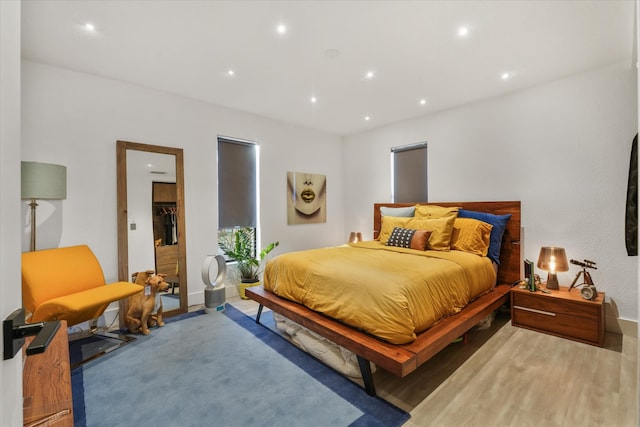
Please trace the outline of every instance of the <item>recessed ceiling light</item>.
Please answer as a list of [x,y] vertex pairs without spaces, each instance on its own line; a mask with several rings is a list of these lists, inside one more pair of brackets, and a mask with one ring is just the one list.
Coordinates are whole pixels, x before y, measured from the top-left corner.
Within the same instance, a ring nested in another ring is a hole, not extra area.
[[511,76],[511,74],[507,72],[504,72],[501,76],[502,79],[505,80],[509,79]]
[[457,32],[459,37],[466,37],[469,33],[469,28],[465,26],[462,26],[458,28],[458,32]]
[[231,69],[229,69],[226,74],[229,76],[235,76],[235,71]]
[[324,56],[327,58],[331,59],[335,58],[339,56],[341,52],[337,49],[332,49],[334,48],[330,49],[326,49],[324,52]]
[[310,99],[311,104],[312,103],[316,103],[317,102],[317,98],[314,96],[313,95]]
[[364,119],[366,121],[370,121],[371,117],[369,116],[365,116]]
[[94,32],[96,32],[96,28],[94,24],[92,23],[85,23],[83,27],[85,30],[85,31],[93,33]]
[[286,34],[287,30],[287,27],[283,24],[279,24],[276,28],[276,32],[279,34],[283,35]]
[[369,71],[365,74],[365,78],[368,79],[372,79],[374,77],[374,73],[373,71]]
[[421,99],[419,102],[420,105],[426,105],[427,102],[426,99]]

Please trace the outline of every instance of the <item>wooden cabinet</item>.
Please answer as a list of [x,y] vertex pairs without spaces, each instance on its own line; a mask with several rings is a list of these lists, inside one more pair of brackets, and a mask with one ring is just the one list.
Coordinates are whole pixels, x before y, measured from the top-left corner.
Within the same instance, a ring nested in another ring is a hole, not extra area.
[[177,188],[175,183],[171,183],[153,182],[153,203],[176,203],[177,199]]
[[[23,369],[23,417],[25,426],[43,426],[53,425],[62,427],[66,426],[73,427],[73,410],[67,325],[63,320],[60,327],[45,352],[25,357]],[[34,337],[30,337],[26,339],[25,349]]]
[[153,231],[154,241],[156,245],[171,245],[177,242],[178,238],[177,217],[177,189],[176,184],[172,183],[153,182],[153,202],[152,207]]
[[178,282],[178,245],[167,245],[163,246],[159,246],[155,248],[156,254],[156,274],[166,274],[167,276],[165,279],[166,282],[171,283]]
[[592,301],[586,300],[581,296],[579,289],[573,289],[570,293],[565,286],[548,294],[540,292],[530,292],[526,289],[512,288],[511,293],[511,311],[512,325],[598,346],[603,346],[605,330],[604,301],[605,294],[598,291],[598,298]]

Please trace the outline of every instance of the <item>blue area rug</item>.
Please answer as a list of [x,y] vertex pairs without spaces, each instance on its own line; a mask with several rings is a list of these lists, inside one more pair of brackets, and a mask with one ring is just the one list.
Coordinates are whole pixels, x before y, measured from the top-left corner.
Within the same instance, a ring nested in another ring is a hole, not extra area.
[[[410,415],[380,398],[368,396],[363,389],[297,348],[275,333],[228,304],[224,312],[207,314],[202,311],[168,319],[164,328],[153,328],[149,336],[135,335],[139,338],[123,348],[72,370],[72,382],[75,426],[205,426],[273,426],[277,425],[300,426],[401,426]],[[269,322],[270,313],[264,312],[261,321]]]

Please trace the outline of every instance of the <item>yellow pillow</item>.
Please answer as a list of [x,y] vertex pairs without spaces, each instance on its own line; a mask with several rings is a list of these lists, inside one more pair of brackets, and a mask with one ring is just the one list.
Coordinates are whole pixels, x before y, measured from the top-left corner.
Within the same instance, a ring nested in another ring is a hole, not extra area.
[[403,228],[407,228],[406,225],[411,218],[412,217],[402,217],[382,216],[382,222],[381,229],[378,236],[378,239],[381,243],[386,244],[392,232],[395,227]]
[[457,217],[459,207],[445,207],[434,205],[416,205],[414,215],[416,217],[428,218],[432,218]]
[[428,249],[442,251],[449,251],[454,221],[455,221],[456,217],[453,216],[436,219],[428,218],[409,218],[409,223],[404,227],[419,230],[426,230],[432,232],[428,242]]
[[451,249],[463,251],[483,256],[487,255],[490,242],[491,231],[493,227],[492,225],[482,221],[470,218],[456,218],[453,227],[451,243]]

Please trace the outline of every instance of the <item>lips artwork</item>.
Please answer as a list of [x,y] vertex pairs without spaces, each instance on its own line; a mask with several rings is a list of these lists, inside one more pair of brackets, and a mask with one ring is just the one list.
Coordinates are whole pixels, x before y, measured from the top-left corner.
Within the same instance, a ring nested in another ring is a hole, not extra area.
[[287,172],[287,214],[288,224],[322,223],[326,221],[326,176],[321,174],[294,172]]

